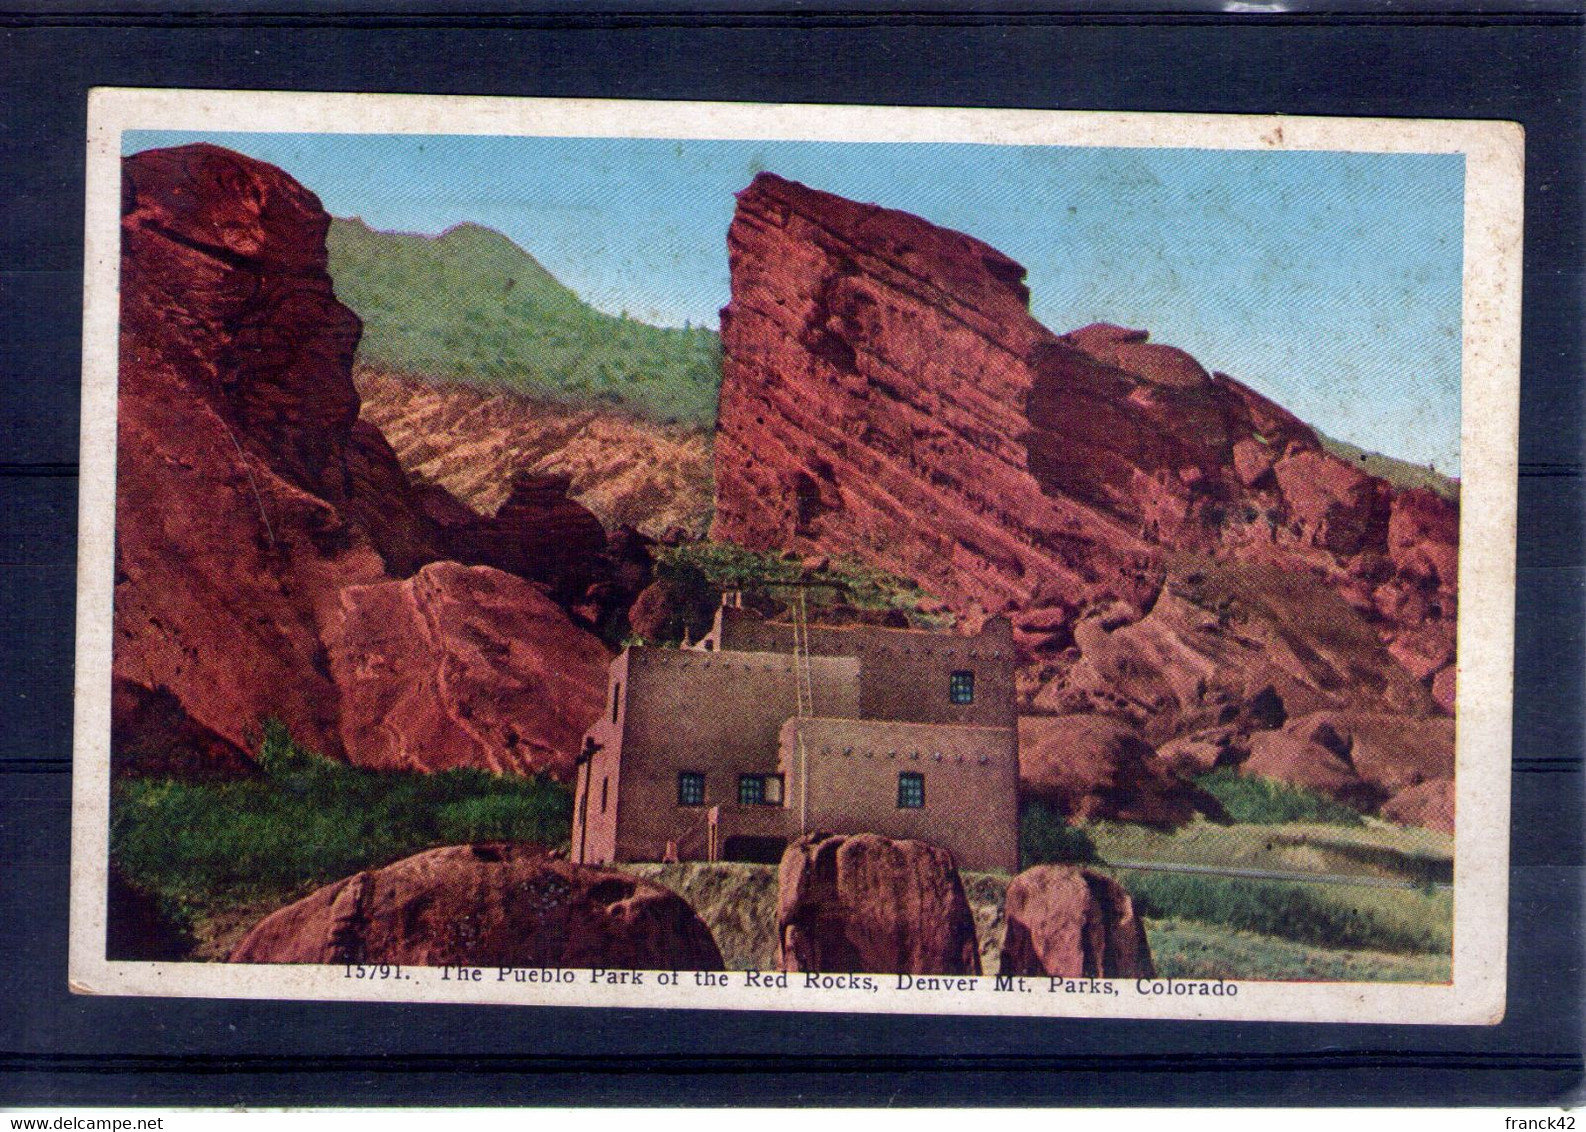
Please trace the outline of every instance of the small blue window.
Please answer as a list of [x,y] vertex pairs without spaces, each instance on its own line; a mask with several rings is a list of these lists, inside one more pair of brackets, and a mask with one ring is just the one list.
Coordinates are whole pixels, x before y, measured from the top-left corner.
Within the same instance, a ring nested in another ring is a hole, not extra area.
[[705,794],[705,774],[698,772],[681,772],[678,777],[678,806],[699,806],[704,804]]
[[915,772],[900,772],[898,782],[898,808],[923,808],[925,804],[925,791],[923,774]]
[[974,700],[974,672],[969,670],[960,670],[951,672],[949,686],[949,699],[952,704],[972,704]]

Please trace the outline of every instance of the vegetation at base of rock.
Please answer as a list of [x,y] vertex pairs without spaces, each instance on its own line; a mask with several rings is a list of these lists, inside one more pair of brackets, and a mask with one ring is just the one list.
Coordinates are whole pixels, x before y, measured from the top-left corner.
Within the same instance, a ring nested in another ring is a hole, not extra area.
[[778,869],[774,866],[734,862],[689,862],[668,864],[627,864],[615,866],[640,877],[657,883],[680,895],[709,927],[728,970],[774,970],[777,965],[777,923]]
[[1147,932],[1153,960],[1159,976],[1186,979],[1236,979],[1240,980],[1447,983],[1451,977],[1450,954],[1402,954],[1312,946],[1258,934],[1225,929],[1191,921],[1165,920],[1147,921]]
[[171,919],[187,925],[246,906],[283,904],[320,885],[436,846],[491,840],[527,841],[553,847],[567,843],[572,802],[567,788],[544,777],[510,777],[463,769],[432,773],[370,771],[323,758],[294,744],[282,724],[265,724],[259,748],[261,774],[242,780],[198,783],[172,779],[126,779],[114,784],[111,815],[111,858],[129,881],[155,896]]
[[1459,502],[1461,480],[1436,471],[1434,467],[1416,464],[1370,451],[1349,443],[1318,434],[1323,446],[1327,451],[1370,475],[1383,479],[1398,489],[1426,488],[1445,499]]
[[1452,894],[1446,890],[1381,889],[1352,886],[1121,870],[1117,874],[1146,918],[1188,920],[1317,946],[1397,953],[1448,953],[1452,945]]
[[1168,833],[1126,823],[1100,822],[1082,827],[1103,862],[1155,862],[1201,866],[1223,866],[1284,872],[1361,876],[1402,881],[1417,885],[1449,882],[1453,879],[1452,836],[1428,830],[1397,827],[1369,818],[1364,825],[1346,827],[1303,822],[1280,826],[1247,824],[1230,826],[1202,820]]
[[932,597],[914,583],[848,556],[833,557],[819,570],[808,569],[799,557],[779,552],[753,550],[732,543],[703,540],[656,548],[656,578],[672,583],[693,602],[713,609],[723,592],[736,590],[769,601],[773,613],[795,601],[798,591],[777,583],[827,581],[831,586],[803,587],[805,601],[813,613],[840,607],[878,613],[897,612],[903,614],[911,628],[940,628],[952,622],[951,614],[925,613],[920,607],[932,607]]
[[1242,774],[1233,768],[1223,767],[1197,778],[1195,783],[1216,798],[1233,822],[1268,825],[1307,821],[1346,826],[1363,824],[1364,819],[1360,812],[1318,792],[1272,779]]
[[1099,860],[1094,842],[1084,829],[1070,824],[1058,808],[1040,799],[1024,799],[1019,808],[1019,858],[1021,870],[1048,863],[1061,864],[1089,863]]
[[376,231],[358,220],[336,219],[328,234],[329,268],[338,297],[364,320],[358,358],[366,364],[440,380],[503,387],[528,395],[571,404],[610,405],[656,421],[709,425],[714,422],[721,369],[719,335],[707,328],[663,328],[596,310],[553,277],[534,257],[500,233],[476,224],[460,224],[437,237]]

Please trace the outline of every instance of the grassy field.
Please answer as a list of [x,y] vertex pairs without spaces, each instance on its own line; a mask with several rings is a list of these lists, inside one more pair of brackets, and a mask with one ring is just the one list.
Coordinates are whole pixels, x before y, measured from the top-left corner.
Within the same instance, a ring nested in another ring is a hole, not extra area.
[[[1132,894],[1144,919],[1160,974],[1238,979],[1443,981],[1448,977],[1452,922],[1452,838],[1366,818],[1346,825],[1314,821],[1220,825],[1200,820],[1171,833],[1115,822],[1068,827],[1036,806],[1024,809],[1022,849],[1039,860],[1082,862],[1115,875]],[[326,760],[295,746],[279,725],[269,725],[261,738],[259,776],[228,782],[128,779],[115,784],[112,800],[111,858],[125,880],[155,898],[164,916],[191,942],[193,958],[221,959],[259,917],[323,884],[438,845],[500,839],[564,845],[572,809],[567,788],[544,779],[499,777],[471,770],[423,774],[373,772]],[[709,925],[731,969],[767,969],[776,966],[777,869],[771,865],[689,863],[623,866],[680,893]],[[965,873],[962,878],[976,921],[984,972],[996,973],[1004,926],[1005,874]],[[1152,871],[1129,866],[1148,863],[1233,867],[1285,873],[1340,874],[1408,882],[1393,888]]]
[[1314,946],[1411,954],[1446,954],[1451,950],[1452,894],[1447,890],[1382,889],[1356,886],[1120,870],[1116,872],[1147,920],[1191,920],[1203,925]]
[[514,778],[463,769],[431,774],[368,771],[319,757],[294,745],[280,725],[266,725],[260,747],[262,775],[237,781],[196,783],[167,779],[127,779],[116,783],[112,791],[111,858],[127,881],[154,896],[166,918],[197,939],[202,957],[217,958],[258,917],[329,882],[436,846],[488,840],[530,841],[553,847],[567,843],[572,804],[568,788],[542,777]]
[[1215,927],[1196,922],[1171,919],[1147,919],[1147,936],[1159,974],[1177,978],[1229,978],[1235,970],[1243,980],[1445,983],[1451,979],[1451,954],[1409,954],[1322,947],[1297,943],[1277,937]]
[[1304,821],[1313,821],[1336,825],[1361,825],[1364,819],[1358,811],[1318,792],[1271,779],[1242,774],[1232,767],[1223,767],[1197,778],[1196,784],[1214,796],[1234,821],[1259,824],[1282,824]]
[[[1443,982],[1449,978],[1452,928],[1452,893],[1432,884],[1452,877],[1452,838],[1429,831],[1397,827],[1371,819],[1343,826],[1316,822],[1216,824],[1200,820],[1171,834],[1116,822],[1068,828],[1057,838],[1040,807],[1025,806],[1022,821],[1025,851],[1034,845],[1056,850],[1044,859],[1084,863],[1115,876],[1129,890],[1143,916],[1159,974],[1250,980]],[[685,863],[622,866],[675,890],[689,902],[712,929],[730,969],[767,969],[776,966],[776,868],[765,865]],[[996,974],[1005,924],[1003,905],[1009,876],[966,871],[961,877],[976,921],[983,972]],[[1253,868],[1278,872],[1362,876],[1409,882],[1415,887],[1378,888],[1355,885],[1156,872],[1122,867],[1124,861]]]
[[709,328],[662,328],[594,309],[554,278],[533,256],[496,231],[466,223],[435,237],[374,231],[358,220],[333,220],[328,239],[329,267],[338,297],[365,322],[358,358],[367,365],[440,380],[505,387],[538,398],[572,404],[608,404],[656,421],[708,425],[714,423],[721,368],[720,337]]
[[1101,822],[1080,829],[1102,861],[1163,861],[1199,865],[1220,865],[1276,871],[1358,875],[1423,884],[1449,882],[1452,878],[1452,836],[1433,831],[1394,825],[1370,818],[1358,825],[1345,826],[1300,822],[1284,824],[1218,824],[1200,819],[1170,833],[1135,825]]
[[1354,465],[1369,474],[1384,479],[1400,490],[1422,487],[1454,502],[1459,501],[1460,483],[1458,479],[1436,471],[1434,467],[1415,464],[1369,451],[1352,444],[1325,436],[1319,436],[1324,448],[1332,454]]

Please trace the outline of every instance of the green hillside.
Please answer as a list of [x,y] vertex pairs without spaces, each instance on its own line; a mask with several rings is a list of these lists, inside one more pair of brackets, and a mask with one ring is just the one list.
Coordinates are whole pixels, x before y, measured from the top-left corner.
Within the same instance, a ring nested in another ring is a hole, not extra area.
[[657,421],[709,425],[714,421],[721,366],[719,336],[712,330],[660,328],[595,310],[553,277],[540,263],[502,234],[476,224],[463,224],[435,237],[375,231],[359,220],[335,219],[328,234],[329,268],[338,295],[366,324],[358,358],[366,365],[451,381],[502,386],[532,396],[569,403],[605,402]]
[[1325,449],[1337,457],[1357,466],[1367,473],[1385,480],[1398,489],[1425,488],[1450,501],[1458,502],[1460,483],[1458,479],[1438,472],[1432,467],[1415,464],[1366,450],[1355,445],[1317,433]]

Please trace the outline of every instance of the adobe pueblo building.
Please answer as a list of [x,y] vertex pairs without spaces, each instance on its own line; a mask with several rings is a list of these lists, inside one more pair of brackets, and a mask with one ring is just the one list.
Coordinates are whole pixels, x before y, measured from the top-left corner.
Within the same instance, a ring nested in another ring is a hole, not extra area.
[[1017,871],[1017,773],[1013,632],[1007,620],[993,619],[975,636],[861,625],[836,627],[765,621],[727,596],[707,637],[682,649],[630,646],[611,665],[606,713],[586,734],[575,798],[572,857],[580,863],[677,860],[778,861],[787,843],[804,832],[865,833],[929,841],[950,851],[961,869]]

